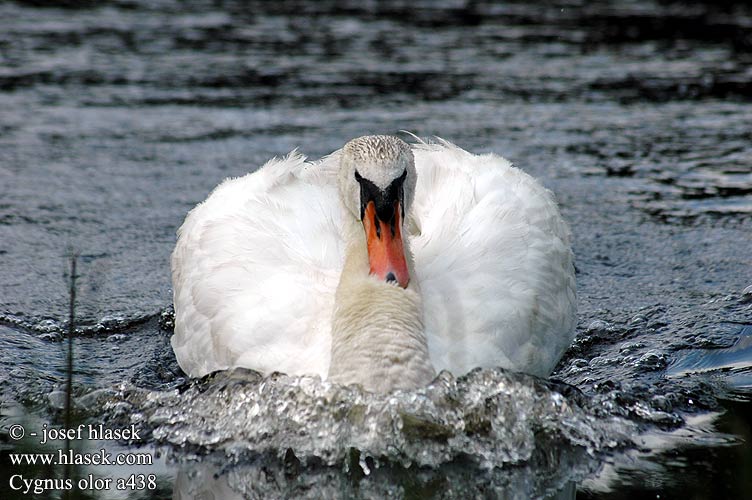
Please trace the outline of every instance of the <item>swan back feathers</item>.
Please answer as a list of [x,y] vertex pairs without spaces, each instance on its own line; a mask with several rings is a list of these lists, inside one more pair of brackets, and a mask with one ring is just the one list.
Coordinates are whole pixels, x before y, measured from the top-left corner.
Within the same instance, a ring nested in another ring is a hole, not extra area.
[[477,366],[497,366],[547,376],[573,338],[576,307],[575,281],[569,228],[561,216],[552,194],[528,175],[497,155],[473,155],[445,141],[407,145],[403,140],[387,136],[366,136],[349,141],[342,149],[315,163],[296,153],[270,161],[256,172],[223,183],[185,218],[172,258],[173,281],[176,324],[171,342],[180,366],[191,376],[201,376],[213,370],[241,366],[267,373],[277,370],[292,374],[317,374],[325,379],[330,370],[335,293],[343,270],[351,225],[359,231],[360,195],[354,171],[383,189],[405,172],[405,242],[413,256],[411,275],[419,286],[423,314],[413,329],[424,328],[430,362],[437,372],[445,368],[459,375]]

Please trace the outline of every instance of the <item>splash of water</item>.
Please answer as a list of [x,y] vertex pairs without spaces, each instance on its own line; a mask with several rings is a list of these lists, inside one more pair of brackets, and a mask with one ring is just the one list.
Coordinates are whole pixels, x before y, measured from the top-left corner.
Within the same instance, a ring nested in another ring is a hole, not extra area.
[[574,388],[499,369],[477,369],[458,379],[444,371],[427,387],[414,391],[399,391],[385,395],[373,394],[352,386],[341,386],[310,377],[291,377],[277,373],[265,378],[250,370],[236,369],[215,374],[191,383],[185,391],[155,392],[128,386],[121,386],[121,401],[111,406],[140,424],[156,442],[199,452],[221,452],[229,458],[239,460],[253,454],[273,454],[282,460],[290,448],[301,461],[315,460],[329,466],[346,463],[352,449],[359,450],[360,455],[403,465],[438,467],[457,459],[470,460],[483,469],[528,461],[547,441],[581,449],[590,455],[630,443],[637,425],[615,416],[598,416],[596,409]]

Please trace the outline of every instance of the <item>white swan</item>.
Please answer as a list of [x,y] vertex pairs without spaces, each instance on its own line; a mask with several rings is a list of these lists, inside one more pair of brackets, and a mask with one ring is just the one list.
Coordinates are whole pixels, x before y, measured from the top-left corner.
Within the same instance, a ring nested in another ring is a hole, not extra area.
[[499,366],[540,376],[548,375],[573,338],[576,308],[575,281],[569,231],[550,192],[504,159],[492,154],[476,156],[446,142],[409,145],[393,136],[367,136],[354,139],[332,155],[312,164],[295,151],[283,159],[274,159],[252,174],[222,182],[207,199],[190,212],[180,230],[172,261],[176,329],[171,342],[181,368],[192,377],[240,365],[265,373],[314,374],[342,383],[358,383],[368,390],[380,392],[423,385],[444,368],[459,376],[475,367]]

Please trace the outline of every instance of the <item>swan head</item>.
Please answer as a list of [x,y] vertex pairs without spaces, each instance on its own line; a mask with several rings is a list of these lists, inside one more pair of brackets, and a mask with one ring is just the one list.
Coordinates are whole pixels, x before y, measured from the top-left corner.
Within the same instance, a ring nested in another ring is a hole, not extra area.
[[340,162],[339,185],[340,195],[347,209],[356,219],[361,221],[365,231],[371,274],[387,282],[396,282],[400,287],[407,288],[410,278],[405,256],[402,234],[405,216],[409,211],[413,199],[416,182],[416,172],[412,150],[408,144],[394,136],[375,135],[359,137],[348,142],[343,148]]

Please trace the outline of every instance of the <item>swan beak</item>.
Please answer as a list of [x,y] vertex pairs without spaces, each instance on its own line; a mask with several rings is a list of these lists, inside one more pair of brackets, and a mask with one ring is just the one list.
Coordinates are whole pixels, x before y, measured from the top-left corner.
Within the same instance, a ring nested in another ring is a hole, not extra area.
[[406,288],[410,279],[405,257],[401,232],[402,223],[401,218],[401,207],[399,202],[394,202],[394,213],[391,221],[383,221],[379,219],[374,202],[372,201],[367,204],[362,221],[365,229],[370,267],[370,273],[385,281],[398,283],[402,288]]

